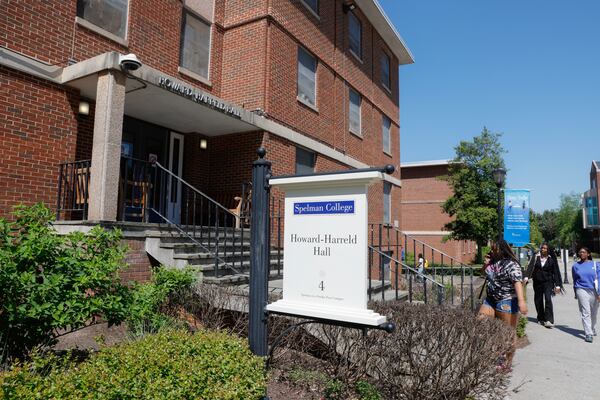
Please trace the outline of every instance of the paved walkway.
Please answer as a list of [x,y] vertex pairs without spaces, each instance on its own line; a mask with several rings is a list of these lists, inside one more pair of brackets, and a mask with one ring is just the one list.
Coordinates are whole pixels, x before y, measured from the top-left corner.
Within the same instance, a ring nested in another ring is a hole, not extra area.
[[554,329],[548,329],[536,323],[536,313],[533,301],[534,295],[532,285],[527,285],[528,315],[529,321],[526,330],[530,344],[522,349],[517,350],[513,363],[513,373],[508,397],[512,400],[530,399],[557,400],[600,400],[600,336],[595,337],[592,344],[584,342],[583,330],[578,308],[571,285],[565,285],[566,295],[554,296],[555,324]]

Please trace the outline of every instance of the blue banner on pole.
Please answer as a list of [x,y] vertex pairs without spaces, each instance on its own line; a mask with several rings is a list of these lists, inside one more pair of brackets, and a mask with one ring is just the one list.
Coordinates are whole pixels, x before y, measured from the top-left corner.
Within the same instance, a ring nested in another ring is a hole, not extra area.
[[530,221],[529,217],[530,211],[530,190],[509,189],[505,189],[504,194],[504,239],[509,243],[516,247],[522,247],[530,242]]

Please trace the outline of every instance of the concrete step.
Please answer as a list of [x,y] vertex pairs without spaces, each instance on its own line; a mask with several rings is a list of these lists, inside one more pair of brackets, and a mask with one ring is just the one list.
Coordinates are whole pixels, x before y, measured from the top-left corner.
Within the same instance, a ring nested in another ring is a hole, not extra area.
[[[185,253],[176,253],[172,256],[175,260],[186,260],[191,265],[204,265],[212,263],[214,260],[214,254],[205,252]],[[234,249],[238,251],[217,252],[218,257],[227,262],[233,262],[237,263],[241,262],[249,261],[251,254],[249,250],[245,251],[240,254],[239,249]],[[276,261],[280,260],[283,264],[283,252],[279,252],[276,250],[272,250],[270,254],[271,256],[271,261]]]
[[[199,244],[191,242],[162,242],[162,239],[160,247],[164,249],[173,249],[174,254],[195,253],[200,253],[205,252],[206,249],[214,250],[216,247],[216,243],[204,241]],[[250,242],[244,241],[245,242],[235,241],[223,241],[219,243],[219,249],[231,253],[235,250],[237,253],[241,250],[249,251],[250,247]]]
[[[203,276],[202,281],[205,283],[219,284],[226,285],[243,285],[249,283],[249,273],[247,274],[234,274],[222,276],[217,278],[209,275],[207,276]],[[271,270],[270,273],[269,280],[275,280],[281,278],[281,275],[279,275],[277,270]]]
[[[214,262],[209,264],[188,264],[195,267],[204,274],[209,275],[215,270],[215,266]],[[249,271],[250,267],[250,260],[240,262],[230,263],[231,267],[239,271]],[[234,271],[227,271],[231,269],[231,268],[223,264],[219,263],[219,270],[221,274],[230,273]],[[271,270],[276,271],[278,264],[277,260],[270,260],[270,266]],[[283,272],[283,264],[279,269]]]

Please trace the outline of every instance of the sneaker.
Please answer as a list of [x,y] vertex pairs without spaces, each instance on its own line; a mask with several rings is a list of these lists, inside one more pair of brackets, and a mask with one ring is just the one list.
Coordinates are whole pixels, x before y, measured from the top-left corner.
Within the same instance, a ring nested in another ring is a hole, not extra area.
[[539,320],[538,319],[538,324],[544,326],[545,326],[545,321]]
[[593,336],[591,335],[586,335],[585,340],[586,342],[591,343],[593,342]]
[[554,325],[553,323],[549,321],[545,321],[544,326],[547,328],[551,329]]

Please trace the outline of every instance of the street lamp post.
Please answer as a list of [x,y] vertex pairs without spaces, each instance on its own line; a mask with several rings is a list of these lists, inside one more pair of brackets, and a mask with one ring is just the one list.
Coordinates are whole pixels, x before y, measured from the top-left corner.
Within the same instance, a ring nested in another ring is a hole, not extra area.
[[502,168],[498,168],[493,171],[493,178],[498,190],[497,192],[498,198],[497,212],[498,216],[498,241],[500,241],[503,237],[502,209],[502,200],[501,196],[502,192],[502,188],[504,185],[506,174],[506,170]]

